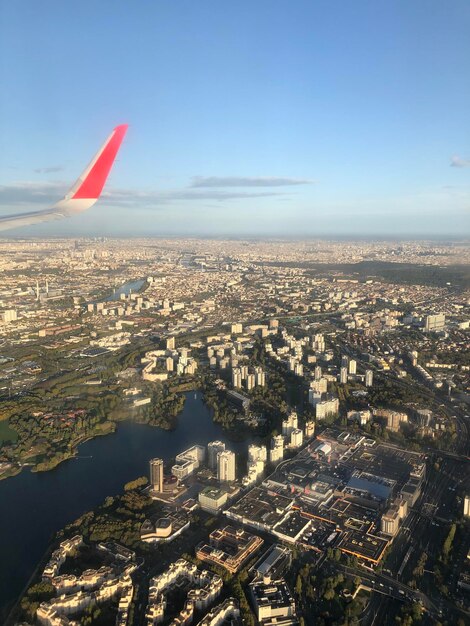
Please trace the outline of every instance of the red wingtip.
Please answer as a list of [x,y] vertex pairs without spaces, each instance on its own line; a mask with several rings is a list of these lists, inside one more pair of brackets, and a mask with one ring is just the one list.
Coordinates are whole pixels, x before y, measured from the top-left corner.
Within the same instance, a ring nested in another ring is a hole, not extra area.
[[123,124],[114,128],[113,132],[100,152],[87,174],[82,183],[73,196],[74,199],[97,199],[100,195],[128,127],[128,124]]

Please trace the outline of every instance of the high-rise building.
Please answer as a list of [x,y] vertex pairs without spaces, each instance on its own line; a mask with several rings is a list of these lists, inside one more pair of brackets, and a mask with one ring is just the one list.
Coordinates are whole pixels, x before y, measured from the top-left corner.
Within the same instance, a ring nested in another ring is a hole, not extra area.
[[256,367],[255,369],[256,385],[264,387],[266,381],[265,374],[264,370],[260,367]]
[[169,350],[174,350],[175,348],[175,337],[168,337],[166,341],[166,349]]
[[322,370],[321,366],[317,365],[315,368],[314,374],[315,378],[315,381],[319,381],[322,377]]
[[340,370],[340,383],[342,384],[346,384],[348,380],[348,370],[346,366],[342,366]]
[[354,375],[356,374],[357,364],[356,360],[352,359],[349,362],[349,374]]
[[291,432],[290,439],[290,443],[291,447],[296,448],[300,447],[302,445],[303,441],[303,431],[300,429],[296,428]]
[[470,517],[470,495],[466,495],[464,498],[464,516],[469,517]]
[[298,362],[296,362],[294,369],[294,373],[298,376],[303,376],[303,364]]
[[392,505],[382,516],[381,521],[381,531],[385,534],[393,537],[398,533],[400,520],[398,509]]
[[321,401],[322,397],[322,393],[319,392],[313,389],[309,389],[309,402],[312,406],[316,406],[317,403]]
[[366,387],[371,387],[373,384],[373,371],[371,370],[366,370],[365,375],[365,383]]
[[316,334],[312,339],[312,345],[313,349],[317,352],[322,353],[325,351],[325,342],[323,334]]
[[365,410],[361,410],[355,411],[357,410],[348,411],[347,415],[347,419],[349,420],[358,422],[362,427],[369,422],[372,416],[371,411],[367,409],[363,409]]
[[254,374],[248,374],[248,375],[246,378],[246,386],[247,390],[250,390],[254,388],[255,387],[256,379]]
[[305,424],[305,436],[307,439],[312,438],[315,432],[315,422],[311,421],[307,421]]
[[232,370],[232,384],[234,388],[240,388],[242,385],[242,377],[241,372],[239,368],[236,368]]
[[272,438],[271,442],[270,455],[270,463],[277,463],[283,459],[284,451],[284,437],[281,435],[277,435]]
[[426,316],[425,321],[425,332],[434,332],[439,331],[444,329],[445,325],[445,314],[436,314],[434,315],[430,315]]
[[348,365],[349,359],[347,355],[343,355],[342,357],[341,366],[344,367],[348,367]]
[[311,381],[310,385],[310,389],[311,389],[316,392],[322,394],[322,393],[326,393],[328,389],[328,382],[326,378],[322,377],[318,380],[315,380]]
[[250,444],[248,448],[248,462],[252,462],[261,461],[266,462],[267,458],[267,451],[266,446],[253,444]]
[[289,436],[293,430],[298,428],[298,417],[296,412],[292,411],[286,419],[282,421],[282,434],[285,436]]
[[243,327],[241,323],[233,323],[235,324],[231,324],[231,334],[241,334],[243,331]]
[[240,369],[241,377],[242,380],[246,380],[247,377],[249,372],[249,369],[247,365],[243,365],[238,369]]
[[163,492],[163,478],[164,474],[163,469],[163,459],[155,458],[150,461],[150,489],[159,493]]
[[208,453],[208,467],[215,470],[217,467],[217,457],[219,452],[223,452],[225,449],[225,443],[218,441],[214,441],[209,443],[207,447]]
[[319,419],[324,419],[324,418],[337,415],[339,410],[339,399],[337,398],[327,399],[316,404],[316,418]]
[[224,450],[226,451],[219,452],[217,456],[217,477],[220,482],[231,482],[235,480],[236,476],[236,457],[234,452],[228,450]]

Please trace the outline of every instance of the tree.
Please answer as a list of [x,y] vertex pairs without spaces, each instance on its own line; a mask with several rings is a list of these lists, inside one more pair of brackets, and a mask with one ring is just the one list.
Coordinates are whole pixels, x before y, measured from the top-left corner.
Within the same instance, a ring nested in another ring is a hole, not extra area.
[[444,542],[442,550],[442,559],[445,563],[446,562],[452,547],[453,542],[456,530],[456,525],[457,524],[453,523],[450,529],[445,541]]
[[148,480],[146,476],[142,476],[138,478],[125,484],[124,489],[124,491],[131,491],[139,488],[146,485],[148,482]]
[[326,600],[332,600],[335,596],[335,591],[332,587],[326,589],[323,595],[323,598]]

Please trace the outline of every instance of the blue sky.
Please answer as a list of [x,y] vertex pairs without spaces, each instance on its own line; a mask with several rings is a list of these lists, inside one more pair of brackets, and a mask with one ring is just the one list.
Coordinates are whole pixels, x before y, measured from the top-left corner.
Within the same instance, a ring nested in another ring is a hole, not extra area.
[[115,124],[129,122],[129,132],[107,186],[108,195],[88,213],[67,221],[23,229],[17,234],[196,235],[375,235],[461,235],[470,229],[470,7],[468,0],[324,0],[139,0],[84,0],[72,3],[55,0],[0,0],[0,213],[40,208],[57,200],[79,174]]

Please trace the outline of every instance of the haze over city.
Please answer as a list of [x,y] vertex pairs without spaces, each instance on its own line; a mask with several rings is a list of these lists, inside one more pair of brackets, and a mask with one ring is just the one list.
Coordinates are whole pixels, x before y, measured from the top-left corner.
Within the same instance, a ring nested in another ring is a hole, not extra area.
[[309,2],[144,2],[131,7],[125,1],[79,2],[72,11],[65,3],[47,0],[40,3],[24,1],[3,4],[0,48],[2,93],[1,103],[0,208],[3,213],[39,208],[57,200],[77,176],[113,125],[130,123],[128,137],[99,208],[74,220],[17,232],[20,236],[65,235],[353,235],[462,235],[469,227],[470,181],[468,130],[470,122],[470,86],[468,75],[470,11],[467,2]]
[[470,6],[467,1],[339,0],[182,0],[100,1],[19,0],[0,4],[0,623],[4,626],[464,626],[470,622],[470,146]]

